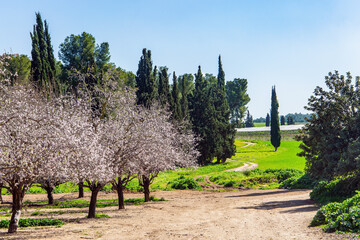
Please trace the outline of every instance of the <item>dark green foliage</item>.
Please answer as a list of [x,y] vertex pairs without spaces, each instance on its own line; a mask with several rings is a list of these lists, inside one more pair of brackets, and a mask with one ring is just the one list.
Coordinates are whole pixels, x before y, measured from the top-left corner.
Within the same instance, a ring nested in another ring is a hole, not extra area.
[[270,126],[270,117],[269,113],[267,113],[265,122],[266,124],[266,126]]
[[357,194],[351,198],[345,200],[341,203],[330,203],[320,208],[314,217],[311,223],[311,226],[317,226],[324,225],[323,230],[326,232],[333,232],[338,231],[349,232],[353,232],[360,233],[360,192],[357,192]]
[[265,123],[266,121],[266,119],[262,117],[254,119],[254,122],[257,123]]
[[248,110],[247,112],[247,116],[245,122],[245,127],[254,127],[254,124],[252,114],[251,116]]
[[170,106],[170,108],[173,104],[173,99],[171,94],[170,93],[169,77],[167,72],[168,68],[166,67],[160,67],[160,70],[158,74],[158,96],[160,104],[164,107],[165,106]]
[[353,174],[352,175],[339,177],[331,181],[321,181],[315,186],[313,190],[310,194],[311,199],[315,200],[321,204],[325,204],[331,202],[337,201],[341,201],[345,199],[354,195],[358,189],[360,191],[360,176]]
[[[19,222],[19,227],[26,227],[45,226],[60,226],[64,224],[65,223],[60,220],[56,219],[51,219],[47,218],[43,219],[35,219],[28,218],[24,219],[20,219]],[[0,223],[0,228],[8,228],[9,226],[10,221],[8,220],[1,220]]]
[[206,82],[201,71],[201,67],[199,66],[197,74],[195,74],[195,88],[194,93],[191,99],[191,109],[190,113],[193,132],[200,138],[197,144],[197,149],[199,150],[200,154],[198,161],[201,166],[212,161],[215,155],[214,152],[215,147],[216,131],[214,131],[216,118],[215,117],[215,111],[212,100],[209,93],[207,80]]
[[31,69],[31,61],[27,56],[22,54],[21,55],[15,54],[9,55],[10,58],[5,61],[9,64],[5,68],[11,73],[10,78],[10,84],[13,85],[17,83],[21,84],[25,84],[28,83]]
[[32,49],[31,53],[32,57],[31,66],[31,80],[33,84],[37,89],[40,92],[47,96],[55,96],[59,95],[59,86],[57,81],[55,78],[56,74],[55,61],[54,55],[47,23],[45,22],[45,29],[40,13],[36,13],[36,24],[33,29],[33,33],[30,33],[31,38],[32,42]]
[[290,115],[294,120],[294,122],[300,122],[304,123],[307,122],[307,119],[310,119],[312,114],[308,114],[296,113],[290,113],[285,116],[286,120]]
[[168,183],[171,184],[171,188],[184,190],[185,189],[197,189],[197,190],[201,189],[200,185],[192,178],[187,178],[183,175],[182,175],[178,178]]
[[287,125],[294,125],[295,123],[294,118],[292,116],[288,116],[287,119]]
[[185,76],[181,76],[183,77],[179,77],[179,87],[181,95],[180,103],[182,116],[182,119],[186,119],[185,120],[189,119],[189,109],[188,94],[186,82]]
[[236,131],[234,125],[230,123],[230,111],[229,106],[227,100],[225,88],[225,74],[222,67],[221,56],[219,56],[218,63],[218,70],[217,85],[213,86],[213,90],[211,91],[215,109],[216,115],[215,129],[212,130],[216,132],[215,147],[215,155],[218,162],[225,163],[226,159],[231,157],[235,155],[236,149],[234,144]]
[[280,119],[280,123],[281,125],[285,125],[285,116],[281,115]]
[[245,117],[246,107],[250,100],[250,98],[247,93],[247,83],[248,85],[247,79],[244,79],[236,78],[232,81],[230,81],[226,82],[226,90],[227,100],[228,102],[231,115],[231,119],[235,122],[236,127],[242,127],[241,122],[241,120]]
[[178,86],[177,79],[177,78],[174,71],[173,74],[173,82],[171,96],[172,94],[172,104],[171,108],[172,112],[172,118],[175,120],[180,121],[182,120],[182,116],[180,103]]
[[271,137],[271,143],[274,147],[276,152],[277,150],[277,149],[280,145],[281,139],[279,121],[279,115],[278,110],[279,106],[276,95],[275,87],[274,85],[272,89],[271,104],[271,118],[270,116],[271,122],[271,127],[270,131]]
[[317,182],[316,180],[312,179],[309,175],[305,174],[300,177],[295,177],[297,176],[291,177],[285,180],[280,184],[279,188],[288,189],[313,189]]
[[351,76],[348,72],[346,77],[335,71],[335,73],[330,73],[325,78],[325,82],[328,89],[324,89],[318,86],[314,91],[314,95],[309,98],[308,105],[304,108],[314,113],[302,132],[304,134],[297,139],[302,141],[300,147],[302,151],[298,156],[305,156],[306,160],[306,171],[313,177],[319,179],[330,179],[336,176],[344,175],[359,168],[359,155],[357,139],[360,134],[360,121],[358,109],[360,107],[358,98],[360,91],[360,83],[358,78],[353,85]]
[[151,51],[144,48],[138,65],[138,69],[136,75],[136,85],[138,89],[136,92],[137,98],[137,104],[142,105],[146,107],[150,107],[157,96],[157,92],[156,79],[152,65],[151,55]]

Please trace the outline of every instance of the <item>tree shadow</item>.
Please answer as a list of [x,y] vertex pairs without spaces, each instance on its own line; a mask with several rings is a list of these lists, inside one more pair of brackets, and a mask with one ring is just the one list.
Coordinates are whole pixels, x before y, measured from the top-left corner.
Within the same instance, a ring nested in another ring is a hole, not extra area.
[[225,196],[225,198],[230,198],[241,197],[245,197],[262,196],[267,195],[282,194],[290,192],[301,191],[305,191],[301,189],[296,189],[294,190],[281,190],[269,191],[259,192],[247,194],[237,195],[229,196]]
[[259,205],[246,207],[238,207],[235,209],[246,209],[265,210],[269,210],[285,208],[290,208],[292,209],[282,211],[280,212],[287,213],[296,213],[303,212],[314,211],[318,209],[319,208],[314,205],[314,201],[313,201],[309,199],[304,199],[306,200],[296,200],[276,201],[272,201],[263,203]]

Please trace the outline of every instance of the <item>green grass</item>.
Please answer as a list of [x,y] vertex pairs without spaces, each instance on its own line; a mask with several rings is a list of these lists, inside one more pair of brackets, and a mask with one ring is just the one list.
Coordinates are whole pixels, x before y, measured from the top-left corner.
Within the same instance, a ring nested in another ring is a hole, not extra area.
[[[232,159],[257,163],[259,169],[264,170],[270,168],[277,168],[281,169],[292,168],[297,169],[303,171],[305,166],[305,158],[295,155],[301,150],[299,148],[300,142],[294,141],[282,141],[280,146],[276,152],[274,152],[274,148],[269,141],[253,141],[257,144],[247,147],[243,148],[237,148],[236,156]],[[242,141],[237,139],[236,141]]]
[[[39,219],[26,218],[24,219],[20,219],[19,222],[19,227],[25,227],[44,226],[60,226],[64,224],[65,223],[60,220],[56,219],[47,219],[49,218]],[[1,220],[0,223],[0,228],[8,228],[10,223],[10,220]]]

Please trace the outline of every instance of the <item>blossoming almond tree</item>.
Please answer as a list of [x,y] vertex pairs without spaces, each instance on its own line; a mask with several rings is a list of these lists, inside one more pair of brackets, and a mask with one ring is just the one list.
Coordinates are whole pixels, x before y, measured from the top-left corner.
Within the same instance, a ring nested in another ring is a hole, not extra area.
[[[48,176],[52,172],[57,172],[63,176],[68,175],[70,170],[69,165],[70,159],[73,155],[73,146],[77,144],[72,139],[63,126],[67,126],[64,122],[64,114],[60,114],[64,110],[58,109],[52,102],[41,99],[33,89],[18,86],[8,87],[1,85],[2,92],[0,96],[0,177],[2,181],[6,183],[5,188],[12,194],[13,202],[11,219],[8,232],[16,232],[21,212],[23,199],[26,192],[37,179]],[[83,129],[79,127],[76,129]]]

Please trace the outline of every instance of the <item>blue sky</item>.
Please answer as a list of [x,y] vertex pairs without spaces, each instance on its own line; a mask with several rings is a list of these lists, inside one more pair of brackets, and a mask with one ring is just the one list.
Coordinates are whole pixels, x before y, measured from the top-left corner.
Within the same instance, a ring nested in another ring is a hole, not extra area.
[[203,72],[217,74],[217,56],[221,54],[227,81],[238,77],[248,79],[248,92],[251,98],[249,105],[250,112],[255,118],[265,116],[270,109],[271,86],[275,84],[278,96],[280,115],[292,112],[305,112],[303,107],[317,85],[324,86],[324,77],[329,71],[339,70],[342,75],[349,71],[353,76],[360,75],[360,1],[354,0],[251,0],[244,1],[216,0],[153,0],[111,1],[75,0],[51,1],[39,0],[25,1],[2,1],[0,19],[1,25],[0,48],[1,52],[23,53],[30,56],[31,44],[29,33],[35,22],[35,12],[39,11],[44,19],[48,21],[56,57],[59,46],[69,34],[91,33],[95,38],[97,43],[109,42],[112,62],[125,69],[136,72],[142,48],[147,48],[152,51],[153,63],[158,66],[167,66],[170,71],[176,71],[177,75],[197,72],[197,66],[201,65]]

